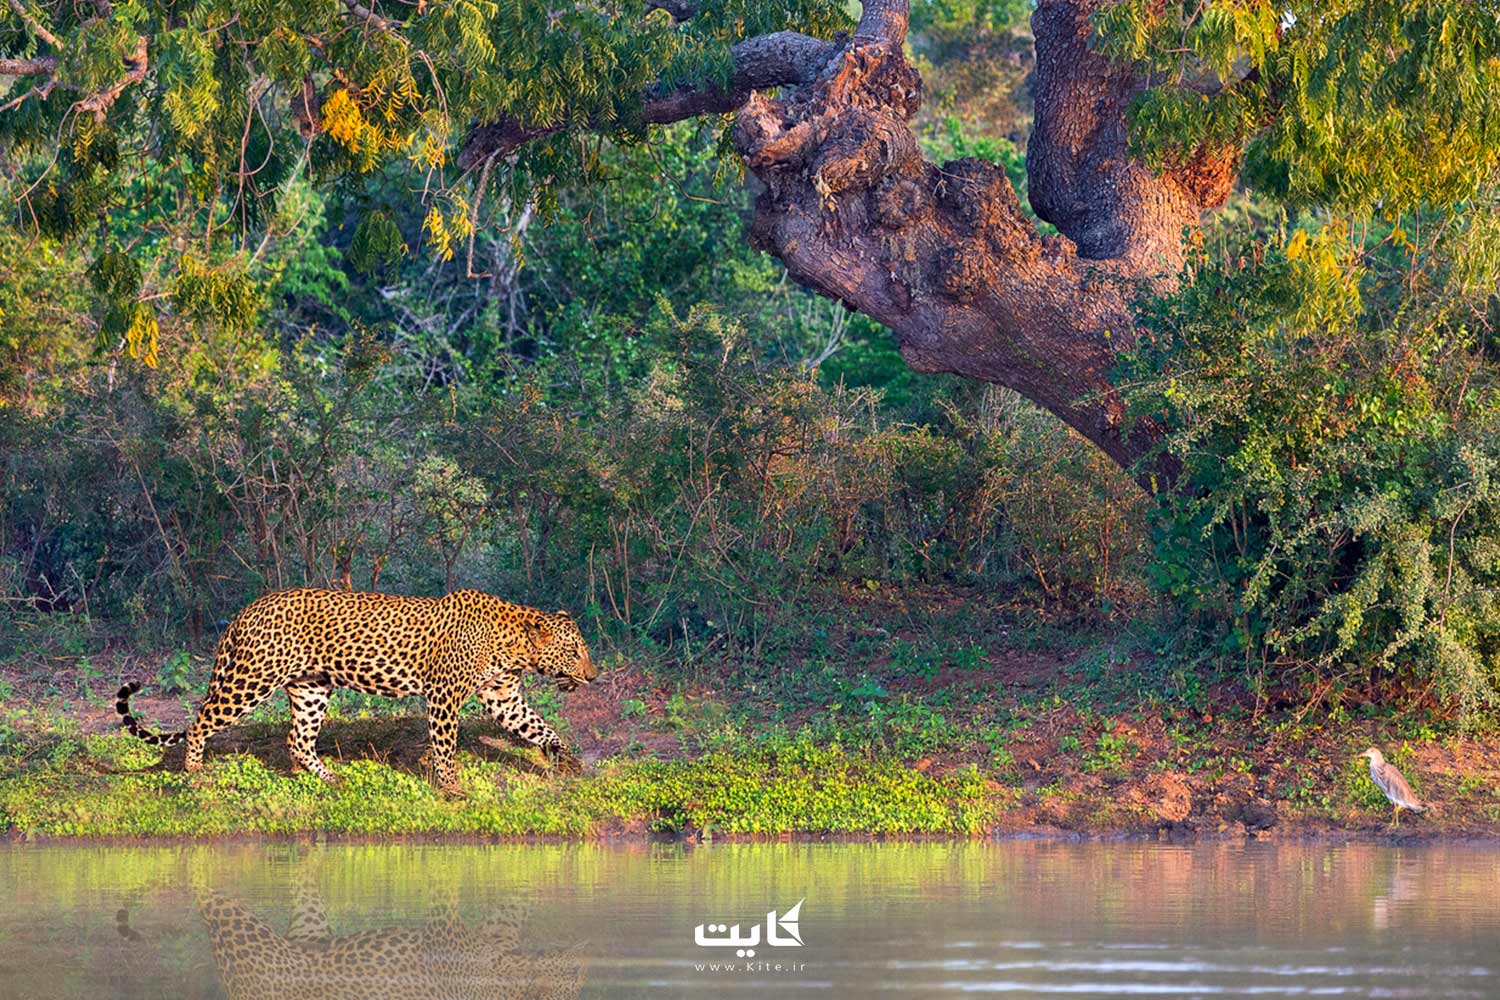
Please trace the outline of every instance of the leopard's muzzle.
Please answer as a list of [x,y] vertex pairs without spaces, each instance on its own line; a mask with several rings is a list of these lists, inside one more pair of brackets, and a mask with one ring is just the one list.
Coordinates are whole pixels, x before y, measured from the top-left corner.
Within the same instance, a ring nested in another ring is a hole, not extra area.
[[575,672],[563,675],[558,680],[559,689],[565,691],[572,691],[589,683],[598,676],[598,669],[592,662],[586,650],[580,657]]

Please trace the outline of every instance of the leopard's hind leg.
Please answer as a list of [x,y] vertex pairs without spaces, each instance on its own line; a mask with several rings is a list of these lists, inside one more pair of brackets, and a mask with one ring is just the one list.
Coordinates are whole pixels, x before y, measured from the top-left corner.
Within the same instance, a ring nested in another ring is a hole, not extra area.
[[237,721],[260,705],[280,686],[280,678],[270,676],[230,677],[227,673],[221,676],[216,669],[207,695],[194,721],[187,731],[184,770],[191,772],[200,771],[206,741],[208,737]]

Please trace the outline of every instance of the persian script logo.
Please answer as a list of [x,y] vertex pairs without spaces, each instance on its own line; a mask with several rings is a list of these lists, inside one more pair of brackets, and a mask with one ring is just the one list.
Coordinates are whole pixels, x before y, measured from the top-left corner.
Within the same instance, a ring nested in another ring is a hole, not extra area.
[[[747,935],[742,935],[740,923],[729,927],[721,922],[697,925],[694,930],[695,943],[702,947],[736,947],[736,956],[742,958],[753,958],[761,942],[761,925],[756,923]],[[765,920],[766,942],[769,947],[799,947],[803,945],[798,924],[800,908],[804,899],[799,902],[779,917],[774,909],[768,913]]]

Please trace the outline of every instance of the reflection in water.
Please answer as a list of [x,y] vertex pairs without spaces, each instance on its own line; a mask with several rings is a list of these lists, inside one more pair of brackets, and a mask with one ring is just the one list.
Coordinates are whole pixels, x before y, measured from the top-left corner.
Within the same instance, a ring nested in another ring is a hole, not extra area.
[[418,928],[394,927],[337,936],[331,931],[317,889],[301,881],[288,929],[281,935],[239,903],[217,892],[202,890],[197,904],[208,930],[221,985],[229,1000],[398,1000],[440,997],[537,998],[578,998],[584,980],[584,963],[578,951],[528,952],[522,949],[519,910],[498,914],[475,926],[463,921],[452,906],[437,906],[430,922]]
[[1390,867],[1385,891],[1374,898],[1372,924],[1378,930],[1387,930],[1391,927],[1393,916],[1398,914],[1402,908],[1415,902],[1419,899],[1423,882],[1421,866],[1412,858],[1397,858]]
[[[0,846],[0,998],[259,998],[592,996],[619,997],[934,995],[945,993],[1094,996],[1500,997],[1500,848],[1388,848],[1363,845],[1209,843],[1196,845],[1019,841],[995,843],[613,845],[33,847]],[[762,940],[753,959],[696,942],[695,927],[752,925],[799,902],[797,943]]]

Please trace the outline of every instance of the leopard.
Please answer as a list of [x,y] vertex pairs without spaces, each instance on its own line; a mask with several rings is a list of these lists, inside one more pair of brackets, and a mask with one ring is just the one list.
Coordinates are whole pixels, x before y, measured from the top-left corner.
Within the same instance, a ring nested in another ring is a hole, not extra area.
[[440,788],[452,792],[461,790],[455,763],[460,709],[475,694],[512,741],[539,748],[553,765],[576,771],[581,766],[559,735],[523,697],[523,676],[527,670],[555,679],[560,690],[571,691],[596,679],[598,672],[579,627],[565,610],[548,613],[467,588],[439,598],[297,587],[269,593],[251,602],[230,621],[217,646],[207,692],[194,720],[184,731],[165,733],[146,728],[132,714],[128,700],[143,686],[137,679],[119,688],[115,709],[126,732],[161,748],[186,743],[184,770],[195,773],[202,768],[206,739],[253,711],[279,688],[286,691],[292,718],[287,744],[294,770],[305,770],[334,785],[339,781],[317,754],[316,743],[335,687],[388,697],[421,696],[428,707],[428,749],[424,759]]
[[433,997],[577,1000],[586,980],[586,961],[579,947],[565,947],[535,952],[524,947],[520,929],[524,918],[516,908],[507,908],[478,925],[465,922],[452,904],[434,904],[430,921],[423,926],[368,929],[342,935],[333,934],[318,898],[296,893],[289,929],[282,935],[239,902],[214,890],[198,891],[198,907],[209,932],[222,990],[230,1000],[367,1000],[376,996],[393,1000],[426,1000]]
[[[291,914],[284,933],[232,895],[202,884],[192,887],[199,913],[207,931],[222,993],[231,1000],[371,1000],[424,1000],[434,997],[534,1000],[578,1000],[587,979],[587,959],[581,944],[553,944],[542,951],[527,947],[527,905],[513,901],[501,904],[479,923],[463,919],[456,898],[433,898],[426,922],[419,926],[374,927],[338,934],[331,925],[316,883],[304,875],[290,887]],[[131,926],[128,905],[115,915],[118,935],[139,947],[147,938]]]

